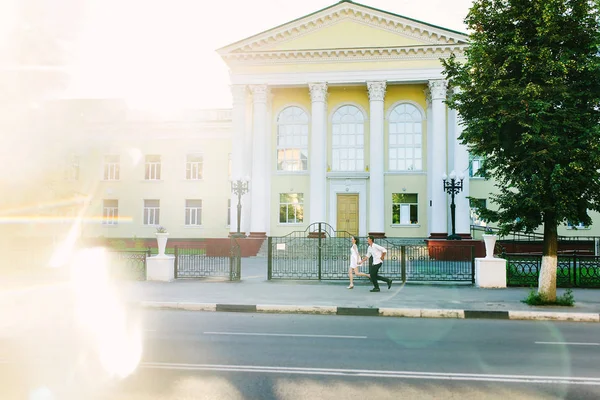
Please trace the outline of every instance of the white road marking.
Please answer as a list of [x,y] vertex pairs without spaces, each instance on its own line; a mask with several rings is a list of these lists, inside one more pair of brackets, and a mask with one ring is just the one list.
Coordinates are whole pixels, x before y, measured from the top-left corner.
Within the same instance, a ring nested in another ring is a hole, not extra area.
[[231,365],[190,364],[148,362],[140,364],[140,368],[182,370],[243,372],[289,374],[311,375],[346,376],[375,377],[380,378],[430,379],[443,380],[497,382],[522,383],[567,384],[590,385],[600,386],[600,378],[583,377],[553,376],[507,375],[454,373],[407,371],[361,370],[347,369],[330,369],[308,368],[277,367],[263,366]]
[[535,344],[555,345],[567,345],[586,346],[600,346],[600,343],[587,343],[567,342],[537,342],[536,340]]
[[237,332],[202,332],[206,335],[233,335],[256,336],[266,336],[289,337],[299,337],[322,338],[350,339],[367,339],[367,336],[354,336],[332,335],[326,335],[304,334],[288,334],[266,333]]

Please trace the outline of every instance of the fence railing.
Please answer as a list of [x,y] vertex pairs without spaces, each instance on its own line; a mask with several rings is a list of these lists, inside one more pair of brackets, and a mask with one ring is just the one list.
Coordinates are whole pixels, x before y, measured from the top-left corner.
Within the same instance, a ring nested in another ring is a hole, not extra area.
[[[557,287],[600,287],[600,256],[580,255],[575,252],[570,255],[559,255],[557,262]],[[504,257],[507,261],[507,286],[537,286],[541,269],[542,255],[522,254],[504,254]]]
[[[304,231],[297,231],[285,236],[268,238],[268,279],[313,280],[347,280],[350,263],[350,255],[351,241],[347,232],[336,232],[327,223],[314,223]],[[379,273],[394,280],[409,281],[460,281],[474,282],[474,247],[469,245],[445,247],[429,245],[423,240],[395,238],[375,239],[376,243],[387,249],[387,255]],[[358,250],[361,255],[366,255],[368,246],[366,237],[354,237],[358,239]],[[366,264],[361,270],[368,273]]]
[[147,257],[151,254],[149,250],[109,250],[110,264],[110,273],[112,278],[120,280],[146,280]]
[[226,240],[219,243],[213,243],[199,242],[192,245],[180,246],[174,246],[175,266],[175,278],[194,278],[217,277],[225,277],[232,281],[237,281],[241,279],[241,251],[240,247],[234,238],[230,240]]

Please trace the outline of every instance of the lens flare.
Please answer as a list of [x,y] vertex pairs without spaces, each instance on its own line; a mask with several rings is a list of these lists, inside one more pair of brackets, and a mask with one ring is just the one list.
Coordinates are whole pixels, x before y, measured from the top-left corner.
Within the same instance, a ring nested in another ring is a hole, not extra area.
[[75,301],[76,319],[86,338],[90,339],[95,352],[105,372],[112,378],[124,378],[133,373],[139,364],[142,354],[142,336],[140,326],[128,315],[127,310],[119,298],[117,291],[110,278],[110,261],[107,251],[103,248],[98,248],[81,249],[74,254],[71,264],[71,280]]

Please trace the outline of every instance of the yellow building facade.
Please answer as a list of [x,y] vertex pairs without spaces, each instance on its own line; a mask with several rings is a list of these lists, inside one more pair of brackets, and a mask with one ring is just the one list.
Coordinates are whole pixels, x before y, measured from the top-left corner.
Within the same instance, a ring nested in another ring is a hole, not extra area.
[[[232,174],[238,179],[250,177],[250,192],[243,197],[242,229],[252,236],[283,235],[318,222],[326,222],[336,230],[353,234],[404,237],[446,236],[448,232],[447,196],[442,188],[442,176],[456,170],[458,174],[469,172],[469,159],[465,148],[455,143],[460,131],[460,124],[453,110],[448,110],[444,101],[449,94],[439,59],[455,54],[461,57],[467,44],[466,35],[349,1],[342,1],[327,8],[222,48],[218,52],[230,68],[233,94],[232,125]],[[463,182],[464,190],[457,197],[457,234],[470,235],[468,176]]]
[[[468,197],[487,203],[494,183],[472,176],[481,160],[471,159],[466,148],[457,141],[461,131],[460,117],[444,103],[452,94],[443,75],[440,59],[454,54],[463,58],[468,37],[464,34],[349,1],[341,2],[217,50],[231,71],[232,109],[187,111],[157,115],[133,110],[120,101],[81,100],[57,101],[46,106],[46,121],[56,121],[48,127],[70,139],[57,142],[53,157],[64,161],[24,189],[22,198],[3,199],[2,231],[16,237],[51,237],[57,244],[70,234],[85,238],[153,238],[157,224],[166,227],[173,239],[226,237],[237,230],[237,196],[232,191],[232,181],[247,184],[249,190],[241,196],[240,231],[252,237],[279,236],[308,228],[312,223],[325,222],[336,230],[362,236],[445,238],[451,232],[450,197],[444,188],[444,176],[454,172],[463,189],[456,196],[456,233],[468,238],[472,224],[480,224]],[[561,228],[560,235],[583,234],[566,226]],[[587,235],[597,234],[595,226],[585,231]]]

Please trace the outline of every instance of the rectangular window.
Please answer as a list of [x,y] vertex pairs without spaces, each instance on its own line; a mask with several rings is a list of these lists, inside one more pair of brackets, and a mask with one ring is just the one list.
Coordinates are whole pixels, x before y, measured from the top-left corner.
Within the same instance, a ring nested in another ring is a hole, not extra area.
[[70,181],[75,181],[79,180],[80,161],[78,156],[73,155],[67,158],[65,168],[65,180]]
[[186,158],[186,180],[198,180],[202,179],[203,175],[203,156],[199,154],[188,154]]
[[161,180],[161,155],[146,155],[145,160],[145,180]]
[[470,156],[469,172],[469,176],[472,177],[478,177],[478,175],[477,174],[483,163],[483,158],[478,156]]
[[589,228],[582,223],[574,223],[570,221],[568,221],[567,224],[567,229],[575,229],[573,230],[582,229],[587,229]]
[[405,225],[418,224],[418,194],[408,194],[394,193],[392,196],[392,223],[396,225]]
[[160,225],[160,200],[150,199],[152,200],[144,200],[144,217],[143,221],[144,225]]
[[478,199],[472,198],[469,199],[470,205],[470,215],[471,225],[482,226],[486,226],[486,222],[481,219],[479,215],[478,209],[486,208],[486,199]]
[[120,180],[120,155],[106,155],[104,158],[104,180]]
[[229,153],[228,158],[228,177],[231,181],[232,173],[232,155],[233,154]]
[[197,226],[201,225],[202,221],[202,200],[198,199],[186,199],[185,216],[185,226]]
[[107,225],[118,225],[118,200],[109,199],[105,199],[103,202],[103,215],[102,224]]
[[279,206],[280,210],[280,217],[279,222],[283,224],[288,224],[303,223],[303,193],[281,193],[280,196],[280,202]]

